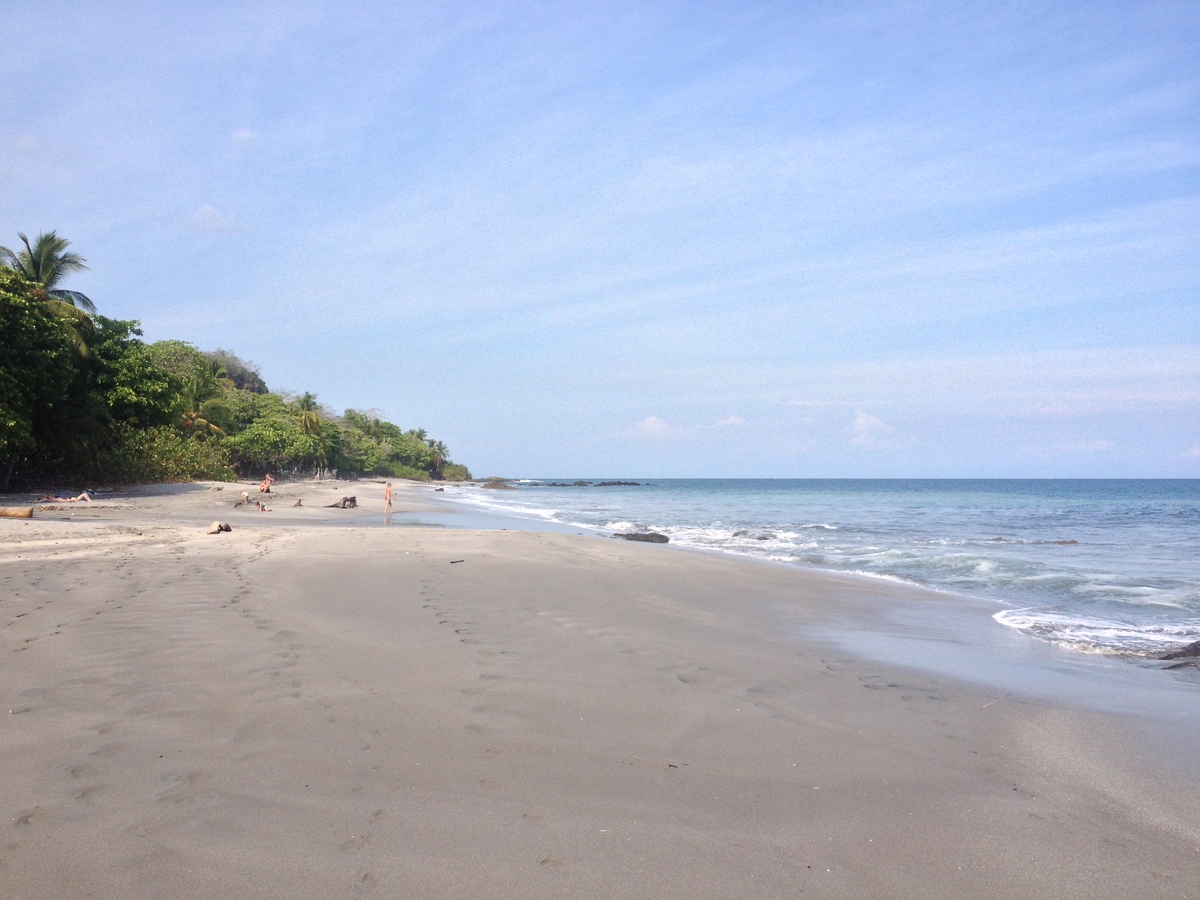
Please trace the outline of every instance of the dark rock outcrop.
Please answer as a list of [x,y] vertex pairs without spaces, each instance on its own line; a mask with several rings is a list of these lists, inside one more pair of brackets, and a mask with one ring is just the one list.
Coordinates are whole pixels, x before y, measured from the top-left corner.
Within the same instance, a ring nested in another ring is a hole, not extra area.
[[665,544],[669,542],[669,537],[663,534],[654,532],[642,532],[640,533],[615,533],[612,537],[632,541]]
[[1200,641],[1196,641],[1177,650],[1164,654],[1158,658],[1162,660],[1176,660],[1200,658]]

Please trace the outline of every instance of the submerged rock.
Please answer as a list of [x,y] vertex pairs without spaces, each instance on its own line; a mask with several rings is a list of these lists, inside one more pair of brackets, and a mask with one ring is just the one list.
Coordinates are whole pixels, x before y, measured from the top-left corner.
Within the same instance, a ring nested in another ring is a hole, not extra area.
[[1162,660],[1174,660],[1200,658],[1200,641],[1196,641],[1177,650],[1164,654],[1158,658]]
[[669,536],[660,533],[650,532],[642,532],[640,533],[615,533],[612,537],[633,541],[665,544],[669,542]]

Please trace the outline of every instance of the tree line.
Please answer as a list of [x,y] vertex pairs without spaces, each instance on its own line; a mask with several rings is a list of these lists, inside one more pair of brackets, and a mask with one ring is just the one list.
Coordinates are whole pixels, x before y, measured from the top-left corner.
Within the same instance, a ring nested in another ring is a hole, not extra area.
[[227,480],[273,473],[364,475],[418,479],[468,480],[467,467],[451,462],[446,444],[428,437],[423,429],[404,430],[370,412],[347,410],[338,416],[321,406],[313,393],[294,395],[269,390],[256,366],[225,350],[203,351],[181,340],[144,343],[140,323],[101,316],[87,295],[61,287],[65,278],[88,267],[84,259],[68,249],[69,242],[52,231],[31,241],[22,233],[16,250],[0,246],[0,492],[19,485]]

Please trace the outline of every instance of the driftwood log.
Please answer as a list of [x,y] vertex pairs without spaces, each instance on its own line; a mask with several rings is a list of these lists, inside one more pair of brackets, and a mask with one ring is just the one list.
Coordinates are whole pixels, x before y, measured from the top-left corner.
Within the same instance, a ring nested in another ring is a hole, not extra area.
[[0,507],[0,517],[13,518],[32,518],[33,511],[33,507]]
[[348,497],[344,497],[340,500],[332,504],[328,504],[326,508],[352,509],[357,507],[357,502],[356,497],[352,496]]

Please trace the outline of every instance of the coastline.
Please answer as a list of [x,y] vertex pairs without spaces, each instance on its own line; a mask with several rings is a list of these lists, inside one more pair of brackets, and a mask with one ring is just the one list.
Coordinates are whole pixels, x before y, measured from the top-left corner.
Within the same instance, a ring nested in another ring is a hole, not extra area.
[[[272,513],[231,509],[240,486],[146,488],[4,526],[1,672],[10,711],[0,754],[11,826],[0,861],[0,888],[6,897],[92,893],[98,896],[773,896],[1195,896],[1200,877],[1200,835],[1190,808],[1200,775],[1177,741],[1196,738],[1200,693],[1165,671],[1137,670],[1180,688],[1181,717],[1146,717],[1001,686],[994,673],[975,681],[938,659],[987,657],[961,604],[933,592],[762,563],[552,532],[450,529],[461,517],[418,486],[401,485],[392,528],[379,528],[383,487],[367,482],[278,485]],[[1042,655],[1043,674],[1070,678],[1062,658]],[[357,492],[359,510],[327,510],[321,505]],[[232,534],[204,535],[214,517],[231,522]]]

